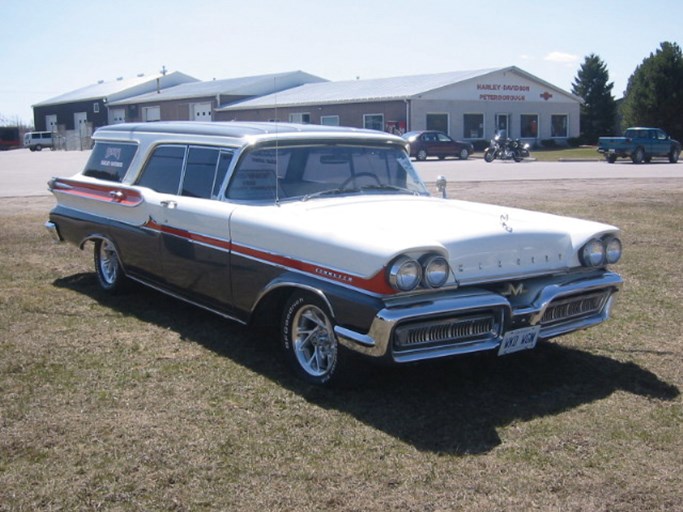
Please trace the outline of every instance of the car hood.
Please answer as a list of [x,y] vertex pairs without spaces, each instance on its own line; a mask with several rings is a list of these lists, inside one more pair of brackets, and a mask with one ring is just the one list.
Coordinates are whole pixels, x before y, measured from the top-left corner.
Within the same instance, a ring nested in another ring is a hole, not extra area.
[[615,227],[600,223],[500,206],[428,197],[387,195],[383,196],[357,196],[284,203],[270,206],[241,206],[234,211],[231,220],[231,236],[233,243],[275,254],[280,254],[330,269],[365,278],[373,277],[400,254],[409,254],[416,257],[428,251],[436,251],[447,257],[453,271],[453,277],[462,284],[506,279],[561,270],[580,265],[577,250],[592,237],[619,231]]

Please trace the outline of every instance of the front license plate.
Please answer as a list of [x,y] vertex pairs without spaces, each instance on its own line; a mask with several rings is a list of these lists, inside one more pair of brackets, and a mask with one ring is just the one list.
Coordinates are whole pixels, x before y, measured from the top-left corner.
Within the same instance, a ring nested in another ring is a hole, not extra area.
[[520,351],[534,348],[536,344],[540,330],[540,325],[513,330],[506,333],[498,351],[499,356],[505,355]]

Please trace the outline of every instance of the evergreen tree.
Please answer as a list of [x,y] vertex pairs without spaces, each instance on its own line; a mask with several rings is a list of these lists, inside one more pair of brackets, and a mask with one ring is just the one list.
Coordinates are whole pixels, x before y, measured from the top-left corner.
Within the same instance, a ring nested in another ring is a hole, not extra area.
[[624,128],[631,126],[649,126],[662,128],[674,138],[682,141],[683,135],[683,55],[679,46],[675,43],[663,42],[658,50],[643,61],[636,69],[629,79],[622,108],[622,124]]
[[612,95],[613,83],[609,82],[609,74],[603,61],[594,53],[585,58],[572,85],[572,93],[582,98],[584,102],[581,107],[580,131],[584,142],[594,144],[600,136],[613,135],[615,130],[617,109],[615,100]]

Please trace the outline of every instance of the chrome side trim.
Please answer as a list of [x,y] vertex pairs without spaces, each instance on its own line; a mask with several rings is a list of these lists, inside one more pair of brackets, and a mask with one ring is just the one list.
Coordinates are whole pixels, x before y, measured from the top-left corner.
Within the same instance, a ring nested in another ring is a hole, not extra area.
[[185,297],[170,291],[167,289],[157,285],[152,284],[145,280],[126,274],[128,278],[141,284],[173,298],[187,303],[210,312],[229,320],[235,321],[245,326],[247,322],[237,317],[230,315],[219,310],[191,300]]

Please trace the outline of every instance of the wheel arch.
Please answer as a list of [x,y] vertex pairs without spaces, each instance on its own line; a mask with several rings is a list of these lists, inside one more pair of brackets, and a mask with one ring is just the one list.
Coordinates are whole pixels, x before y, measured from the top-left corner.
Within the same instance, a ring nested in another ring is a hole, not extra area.
[[385,306],[382,299],[354,289],[293,272],[288,272],[276,278],[266,285],[257,297],[248,316],[248,324],[258,325],[261,318],[279,318],[289,297],[296,292],[306,292],[319,298],[327,308],[331,318],[335,324],[356,329],[363,332],[367,332],[377,312]]
[[80,250],[84,250],[86,245],[90,242],[94,244],[101,241],[108,241],[114,246],[116,254],[117,259],[120,267],[124,275],[128,276],[127,270],[123,262],[121,252],[117,243],[109,236],[105,234],[95,232],[97,233],[92,233],[86,236],[79,242],[78,246]]
[[259,295],[256,300],[249,316],[249,322],[253,323],[266,316],[277,316],[282,313],[285,303],[292,294],[297,291],[303,291],[319,297],[326,305],[332,317],[335,318],[335,313],[331,303],[324,291],[320,288],[308,283],[293,279],[276,279],[267,285]]

